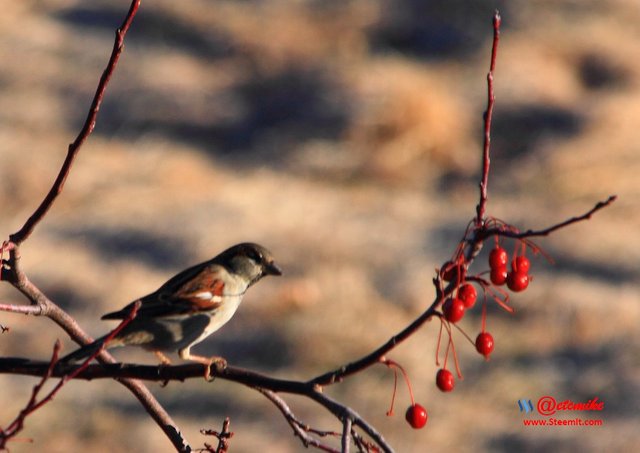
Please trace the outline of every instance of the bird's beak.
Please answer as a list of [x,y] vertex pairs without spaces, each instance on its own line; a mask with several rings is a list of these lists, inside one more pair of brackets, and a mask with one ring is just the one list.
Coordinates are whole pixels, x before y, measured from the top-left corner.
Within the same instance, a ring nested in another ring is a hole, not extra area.
[[282,274],[282,270],[275,262],[265,263],[264,270],[265,274],[268,275],[281,276]]

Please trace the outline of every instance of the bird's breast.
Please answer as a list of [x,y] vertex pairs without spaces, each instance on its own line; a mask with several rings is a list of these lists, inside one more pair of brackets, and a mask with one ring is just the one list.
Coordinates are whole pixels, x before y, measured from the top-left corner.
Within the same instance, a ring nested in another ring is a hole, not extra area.
[[242,295],[232,295],[230,296],[225,296],[223,302],[218,307],[211,311],[211,319],[209,324],[204,333],[208,335],[216,331],[229,321],[235,313],[239,306],[242,300]]

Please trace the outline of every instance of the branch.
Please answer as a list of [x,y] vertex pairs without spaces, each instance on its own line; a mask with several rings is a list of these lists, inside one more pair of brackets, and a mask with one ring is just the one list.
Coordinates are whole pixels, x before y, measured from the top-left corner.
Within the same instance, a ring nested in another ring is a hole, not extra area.
[[590,220],[593,215],[598,211],[607,207],[617,200],[617,195],[611,195],[606,200],[598,202],[592,209],[581,215],[572,217],[566,220],[546,228],[538,230],[534,230],[530,229],[522,232],[509,228],[504,228],[498,227],[485,229],[483,232],[483,239],[495,235],[517,239],[524,239],[534,237],[542,237],[547,236],[556,231],[576,223],[583,221]]
[[261,388],[256,389],[265,396],[268,400],[272,402],[281,413],[287,422],[292,428],[295,436],[299,437],[303,445],[307,448],[311,446],[320,450],[332,453],[339,453],[339,450],[334,449],[322,443],[317,439],[309,435],[310,432],[323,437],[329,435],[338,436],[336,432],[314,430],[298,419],[284,400],[273,391]]
[[[55,344],[52,356],[47,368],[43,374],[41,380],[33,387],[31,395],[26,405],[9,425],[6,429],[0,428],[0,450],[5,450],[7,442],[23,429],[26,417],[48,402],[51,401],[61,386],[61,383],[38,403],[37,398],[45,383],[51,376],[61,348],[61,344],[58,340]],[[61,379],[60,383],[64,382]]]
[[37,225],[44,217],[62,191],[73,163],[80,149],[95,127],[97,117],[107,86],[114,72],[121,54],[124,47],[124,39],[131,25],[140,5],[140,0],[133,0],[129,10],[121,26],[117,29],[113,49],[107,65],[101,77],[84,124],[74,142],[69,145],[67,155],[59,172],[51,188],[41,203],[19,231],[9,236],[9,240],[18,246],[29,237]]
[[40,316],[42,313],[42,307],[37,305],[28,305],[8,304],[0,303],[0,311],[7,312],[23,314],[28,315]]
[[357,360],[314,378],[309,381],[310,384],[322,386],[331,385],[344,379],[365,369],[380,362],[383,357],[402,342],[408,338],[424,324],[437,314],[436,307],[444,300],[440,297],[437,297],[430,307],[405,328],[393,336],[382,345],[375,350]]
[[[72,317],[45,296],[36,286],[31,283],[18,267],[18,280],[17,287],[32,301],[37,301],[36,305],[26,306],[24,311],[21,306],[0,304],[0,310],[21,313],[27,313],[39,316],[45,316],[52,320],[67,333],[69,337],[81,345],[87,344],[93,341],[91,337],[87,335]],[[172,443],[177,451],[190,451],[191,449],[175,423],[170,416],[158,402],[145,385],[136,380],[123,377],[117,380],[130,390],[139,401],[147,412],[161,428]],[[102,364],[112,364],[117,361],[107,351],[103,351],[96,357]],[[43,376],[43,369],[36,373],[25,373],[32,375]],[[51,376],[61,377],[66,373],[60,374],[55,372]],[[86,369],[73,378],[85,373]],[[1,359],[10,361],[13,359]]]
[[[55,343],[52,356],[47,368],[40,381],[33,389],[32,394],[24,409],[23,408],[6,430],[0,428],[0,449],[6,449],[7,442],[23,429],[25,421],[27,416],[33,413],[46,404],[53,400],[54,396],[59,392],[67,381],[74,378],[78,374],[97,356],[100,350],[96,350],[93,354],[84,361],[84,363],[70,374],[63,376],[56,386],[44,397],[39,402],[37,398],[47,380],[52,376],[54,368],[58,360],[61,344],[59,340]],[[117,335],[136,315],[140,306],[140,300],[133,307],[128,315],[108,336],[106,341],[108,341]]]
[[218,440],[218,444],[214,451],[212,446],[206,443],[204,444],[206,448],[195,450],[198,451],[202,451],[214,453],[227,453],[229,449],[229,439],[235,434],[229,430],[230,422],[230,418],[226,417],[223,423],[222,431],[218,432],[214,430],[201,430],[200,432],[205,435],[214,436]]
[[[62,191],[74,161],[82,146],[95,127],[97,116],[109,82],[115,70],[124,46],[124,39],[140,6],[140,0],[133,0],[121,26],[116,31],[112,52],[106,67],[101,76],[84,124],[77,137],[69,146],[67,155],[51,188],[41,203],[19,231],[9,236],[9,241],[4,242],[0,248],[0,259],[7,250],[10,258],[0,263],[0,280],[9,281],[31,301],[31,307],[4,304],[0,305],[0,310],[48,317],[65,330],[70,337],[80,344],[87,344],[91,339],[79,326],[75,320],[51,301],[36,287],[28,279],[20,269],[19,262],[20,258],[19,247],[31,234],[47,213]],[[160,426],[178,451],[187,451],[191,450],[172,419],[143,384],[132,380],[119,381],[136,396],[146,410]],[[101,361],[107,363],[116,361],[109,353],[103,352],[97,357]]]
[[487,75],[487,89],[488,91],[487,108],[483,115],[484,123],[483,164],[481,181],[479,185],[480,191],[480,200],[477,206],[475,222],[476,227],[480,227],[485,217],[486,205],[488,197],[488,179],[490,164],[491,124],[495,100],[493,84],[493,76],[495,69],[500,32],[501,16],[496,9],[493,19],[493,39],[489,73]]
[[351,440],[352,423],[350,418],[346,417],[343,422],[343,431],[341,441],[341,445],[342,453],[349,453]]
[[[393,451],[380,433],[357,413],[350,408],[335,401],[321,392],[319,387],[306,382],[278,379],[241,368],[229,366],[225,369],[217,369],[214,365],[211,369],[211,374],[217,378],[241,384],[259,391],[268,397],[274,392],[289,393],[308,397],[324,407],[337,418],[344,421],[346,417],[351,420],[353,425],[363,430],[385,453]],[[111,363],[89,365],[75,375],[74,379],[90,380],[97,379],[138,379],[154,381],[182,381],[192,378],[202,379],[202,364],[192,364],[173,366],[157,366]],[[37,361],[21,358],[0,358],[0,373],[39,376],[45,372],[48,366],[47,362]],[[62,364],[57,364],[52,373],[52,377],[62,377],[76,369],[76,365]]]

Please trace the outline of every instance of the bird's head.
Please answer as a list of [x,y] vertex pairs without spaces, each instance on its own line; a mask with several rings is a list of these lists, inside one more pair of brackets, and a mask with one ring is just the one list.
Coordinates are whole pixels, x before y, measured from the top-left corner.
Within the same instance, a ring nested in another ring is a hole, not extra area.
[[220,255],[220,262],[231,272],[237,275],[244,277],[249,281],[251,285],[267,275],[273,275],[278,276],[283,274],[280,267],[276,264],[272,255],[266,248],[254,243],[243,243],[232,246]]

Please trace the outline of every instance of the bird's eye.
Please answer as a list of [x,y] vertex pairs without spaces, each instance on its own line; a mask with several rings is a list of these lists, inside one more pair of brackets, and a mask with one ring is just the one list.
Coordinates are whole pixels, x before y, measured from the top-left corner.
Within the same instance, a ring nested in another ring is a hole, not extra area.
[[261,254],[257,251],[253,249],[251,249],[248,254],[248,256],[249,258],[257,263],[261,262],[262,261],[262,257]]

